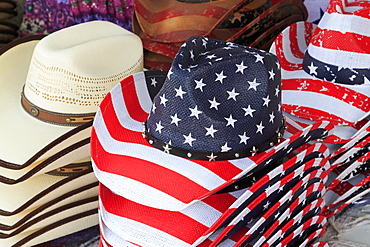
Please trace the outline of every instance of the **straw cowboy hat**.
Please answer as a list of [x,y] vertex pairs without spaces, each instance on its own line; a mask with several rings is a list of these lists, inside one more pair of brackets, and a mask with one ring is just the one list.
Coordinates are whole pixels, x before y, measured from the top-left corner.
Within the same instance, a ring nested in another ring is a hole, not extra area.
[[347,142],[364,124],[368,125],[370,94],[369,80],[370,76],[370,60],[366,39],[370,34],[369,29],[365,28],[370,22],[368,14],[369,3],[365,1],[346,3],[341,0],[332,0],[318,25],[307,22],[298,22],[285,29],[275,40],[270,51],[278,56],[282,70],[282,109],[296,120],[306,124],[321,120],[327,120],[334,124],[336,128],[331,138],[327,138],[326,142],[341,144]]
[[2,69],[0,76],[1,92],[0,106],[1,114],[0,127],[2,131],[0,141],[0,174],[14,180],[31,173],[49,171],[89,157],[89,142],[91,122],[102,98],[120,81],[127,76],[143,70],[143,54],[141,41],[136,35],[110,22],[102,21],[93,21],[66,28],[52,34],[40,40],[32,40],[25,38],[25,42],[18,41],[8,45],[7,49],[3,49],[0,58],[0,65]]
[[[325,181],[327,161],[324,157],[328,155],[327,151],[311,149],[310,141],[323,138],[329,134],[333,127],[329,122],[320,122],[303,129],[292,135],[290,130],[299,126],[288,118],[284,117],[280,108],[280,69],[277,57],[264,51],[228,42],[196,36],[189,39],[183,44],[175,58],[171,68],[168,72],[155,70],[136,73],[126,78],[109,92],[102,102],[94,120],[91,141],[91,152],[94,171],[98,179],[105,188],[130,206],[114,213],[112,219],[118,219],[119,212],[124,213],[133,228],[118,224],[115,230],[134,231],[129,234],[135,241],[141,238],[130,234],[139,233],[154,215],[148,215],[147,222],[136,222],[134,212],[144,212],[140,209],[181,217],[185,211],[187,216],[204,215],[210,227],[223,213],[230,212],[239,208],[227,210],[247,188],[276,168],[275,174],[284,174],[288,166],[278,165],[298,153],[303,153],[290,161],[292,166],[296,163],[302,165],[318,159],[314,169],[323,174],[322,180]],[[163,239],[169,243],[191,244],[198,238],[202,237],[204,227],[200,228],[195,227],[203,217],[196,217],[189,221],[188,235],[181,239],[167,232],[176,220],[168,220],[168,225],[160,223],[166,230],[155,229],[145,233],[148,237],[139,241],[149,241],[144,244],[155,246],[151,241],[157,233],[164,238],[156,244],[161,245]],[[101,193],[101,212],[105,214],[104,207],[115,206],[106,202],[110,196],[103,197]],[[321,179],[319,175],[307,171],[307,182],[314,178]],[[305,173],[296,167],[297,173],[289,172],[290,176]],[[320,153],[319,157],[311,157],[314,152]],[[266,177],[262,180],[267,187]],[[127,212],[134,213],[127,217]],[[107,227],[112,231],[112,224]]]

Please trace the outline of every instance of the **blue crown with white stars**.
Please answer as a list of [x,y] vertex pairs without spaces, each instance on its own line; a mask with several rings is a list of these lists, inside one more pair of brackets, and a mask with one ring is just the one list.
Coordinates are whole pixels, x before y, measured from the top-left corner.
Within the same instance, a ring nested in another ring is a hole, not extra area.
[[261,50],[232,43],[198,36],[190,37],[182,46],[174,59],[163,86],[154,99],[151,111],[145,124],[144,136],[150,144],[168,153],[194,159],[207,160],[226,160],[253,155],[260,151],[264,151],[273,146],[280,140],[284,127],[284,121],[281,109],[281,76],[279,62],[275,55]]

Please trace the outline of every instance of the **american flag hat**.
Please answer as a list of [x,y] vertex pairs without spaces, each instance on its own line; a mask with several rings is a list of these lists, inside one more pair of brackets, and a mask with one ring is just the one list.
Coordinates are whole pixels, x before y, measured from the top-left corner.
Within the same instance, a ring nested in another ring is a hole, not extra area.
[[348,3],[343,0],[331,0],[321,20],[318,25],[307,22],[298,22],[285,29],[277,38],[271,47],[270,51],[278,56],[282,70],[282,110],[302,120],[302,124],[320,120],[327,120],[337,126],[332,139],[328,138],[324,140],[336,143],[344,143],[363,125],[368,123],[370,95],[370,62],[369,49],[367,45],[367,40],[370,35],[368,27],[369,21],[369,1]]
[[[144,231],[147,237],[142,239],[137,235],[137,242],[155,239],[160,236],[169,241],[171,246],[189,246],[200,236],[253,184],[256,178],[262,177],[279,165],[282,159],[289,159],[294,152],[307,148],[311,140],[325,138],[332,130],[333,126],[328,122],[319,122],[305,128],[292,135],[284,126],[284,118],[279,108],[280,98],[279,64],[276,56],[256,49],[197,36],[190,38],[180,49],[169,72],[155,70],[137,73],[128,77],[110,91],[102,102],[95,118],[91,135],[91,155],[95,174],[101,183],[100,200],[101,217],[109,228],[124,232],[130,224],[130,231]],[[329,155],[322,146],[318,145],[300,159],[314,152]],[[168,217],[177,219],[182,223],[167,225],[163,223],[163,219]],[[288,126],[296,126],[288,117],[285,122]],[[160,217],[155,220],[148,221],[149,216]],[[151,243],[151,247],[164,243]],[[114,224],[119,218],[122,224]],[[123,204],[126,210],[121,210]],[[180,230],[185,227],[188,231]],[[122,214],[117,216],[116,211]]]

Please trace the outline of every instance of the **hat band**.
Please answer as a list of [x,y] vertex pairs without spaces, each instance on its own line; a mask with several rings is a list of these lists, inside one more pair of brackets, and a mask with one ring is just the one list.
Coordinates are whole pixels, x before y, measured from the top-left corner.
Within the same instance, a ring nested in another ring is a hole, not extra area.
[[42,121],[53,124],[65,126],[77,126],[93,120],[95,116],[95,113],[81,114],[67,114],[59,113],[48,111],[39,107],[38,107],[30,102],[26,97],[24,93],[22,91],[21,96],[21,103],[24,110],[32,116]]
[[281,128],[280,128],[276,135],[271,138],[265,142],[258,145],[253,146],[250,148],[235,151],[227,152],[214,152],[192,151],[172,146],[155,138],[149,134],[145,122],[144,124],[143,137],[147,140],[150,145],[165,152],[166,153],[171,154],[185,158],[190,159],[199,160],[218,161],[229,160],[247,157],[253,156],[259,153],[267,150],[277,144],[282,139],[285,128],[284,124]]
[[54,170],[48,172],[45,174],[56,176],[70,176],[74,174],[82,172],[93,168],[91,162],[84,162],[84,163],[69,165],[68,165],[64,167],[58,168]]
[[310,55],[307,50],[304,55],[302,66],[305,72],[317,78],[327,81],[344,84],[355,85],[359,85],[363,84],[370,83],[369,78],[370,80],[370,69],[366,68],[345,68],[323,62],[314,58]]

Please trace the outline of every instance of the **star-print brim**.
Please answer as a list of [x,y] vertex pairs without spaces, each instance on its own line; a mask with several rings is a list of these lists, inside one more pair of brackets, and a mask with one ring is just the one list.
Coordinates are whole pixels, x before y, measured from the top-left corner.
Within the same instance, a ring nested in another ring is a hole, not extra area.
[[327,120],[335,125],[344,126],[353,126],[353,125],[369,116],[369,104],[365,103],[370,101],[370,88],[367,84],[359,85],[348,85],[336,83],[319,79],[313,76],[315,72],[313,67],[310,75],[302,69],[302,64],[306,49],[316,28],[315,24],[307,22],[297,22],[290,26],[280,33],[270,48],[270,52],[277,55],[280,61],[282,74],[282,107],[283,111],[303,119],[318,121]]
[[[300,148],[312,140],[325,137],[332,131],[333,127],[329,122],[318,122],[299,131],[293,135],[288,128],[284,133],[282,141],[267,151],[254,156],[237,159],[220,161],[197,160],[180,157],[167,153],[151,146],[142,135],[143,125],[147,118],[152,106],[153,93],[151,87],[155,84],[157,92],[159,85],[153,82],[163,80],[166,76],[163,72],[148,71],[138,73],[128,77],[110,91],[102,102],[95,118],[91,138],[91,153],[94,170],[99,181],[117,194],[134,202],[155,208],[169,210],[180,210],[196,202],[224,189],[228,192],[236,190],[238,181],[246,178],[250,174],[266,168],[269,164],[274,164],[295,150]],[[236,198],[231,195],[224,203],[231,205]],[[287,119],[293,127],[295,122]]]

